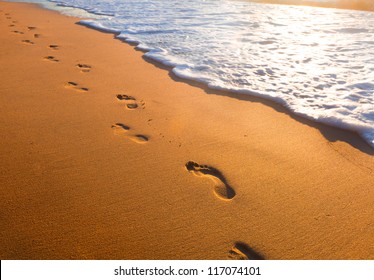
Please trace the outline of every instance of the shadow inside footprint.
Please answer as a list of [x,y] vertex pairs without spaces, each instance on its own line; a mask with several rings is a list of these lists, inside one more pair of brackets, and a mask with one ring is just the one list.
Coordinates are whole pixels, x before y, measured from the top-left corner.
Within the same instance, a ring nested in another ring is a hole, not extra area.
[[115,134],[118,135],[122,134],[131,129],[127,126],[121,123],[117,123],[111,126],[111,127],[114,131]]
[[208,177],[214,181],[216,185],[214,188],[214,192],[218,198],[225,200],[229,200],[233,198],[236,194],[233,188],[230,187],[225,178],[220,171],[212,167],[210,167],[206,165],[200,165],[192,161],[188,161],[185,166],[187,170],[197,176],[206,176]]
[[137,143],[142,144],[146,143],[150,140],[149,139],[147,136],[141,135],[135,135],[129,138],[131,139],[131,140]]
[[78,83],[72,82],[68,81],[70,82],[67,82],[66,86],[70,87],[74,87],[78,86]]
[[236,242],[235,244],[229,252],[228,258],[230,259],[237,260],[264,260],[264,259],[260,254],[256,252],[246,244],[242,242]]
[[134,109],[138,108],[138,105],[135,103],[130,103],[132,104],[127,104],[126,107],[131,110]]

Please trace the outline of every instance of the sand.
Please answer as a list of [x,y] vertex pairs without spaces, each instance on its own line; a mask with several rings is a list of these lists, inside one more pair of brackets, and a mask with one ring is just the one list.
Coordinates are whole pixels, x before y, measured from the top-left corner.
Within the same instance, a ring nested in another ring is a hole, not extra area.
[[176,79],[167,69],[145,61],[141,52],[107,34],[76,24],[80,19],[64,16],[31,4],[0,2],[0,102],[1,106],[0,123],[1,146],[0,151],[0,259],[232,259],[249,258],[280,259],[374,259],[374,150],[353,133],[313,123],[291,115],[280,106],[259,99],[210,90]]

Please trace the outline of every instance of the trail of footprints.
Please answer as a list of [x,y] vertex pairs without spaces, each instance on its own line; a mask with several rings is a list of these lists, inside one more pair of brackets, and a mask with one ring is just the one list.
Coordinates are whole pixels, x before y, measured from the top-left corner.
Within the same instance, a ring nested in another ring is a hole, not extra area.
[[[35,44],[35,42],[29,39],[25,39],[21,40],[21,42],[26,44],[31,45]],[[12,30],[11,32],[16,34],[23,35],[26,33],[24,31],[16,30]],[[28,32],[32,31],[36,29],[36,27],[32,26],[28,26],[27,29]],[[12,23],[7,27],[16,27],[16,25],[17,21],[13,20]],[[41,37],[41,34],[35,33],[34,35],[33,33],[33,38],[35,38],[36,39]],[[11,19],[11,17],[8,17],[8,19]]]
[[[117,94],[116,97],[120,102],[125,104],[126,108],[129,110],[141,109],[145,109],[145,102],[142,100],[138,101],[135,97],[124,94]],[[148,142],[149,141],[149,137],[145,135],[141,134],[140,134],[129,135],[129,139],[136,143],[140,144],[144,144]],[[120,123],[116,123],[118,124],[112,125],[112,129],[114,129],[116,135],[121,134],[131,129],[129,127],[124,125]]]
[[[188,161],[185,165],[185,170],[197,177],[206,178],[212,181],[213,185],[212,190],[215,196],[222,201],[231,201],[236,195],[235,190],[230,186],[222,173],[216,168],[206,165],[201,165],[193,161]],[[264,259],[261,255],[256,252],[246,244],[242,242],[236,242],[228,252],[227,259],[238,260],[260,260]],[[131,128],[123,123],[116,123],[111,126],[111,128],[114,134],[118,136],[125,137],[138,144],[144,144],[149,141],[149,137],[145,135],[136,133],[130,134]],[[138,101],[135,97],[124,94],[117,94],[116,96],[117,100],[124,104],[128,110],[145,109],[145,103],[142,99]],[[74,90],[80,92],[87,92],[90,90],[86,87],[82,86],[78,83],[73,81],[69,81],[65,83],[65,88]],[[87,64],[79,63],[74,66],[79,69],[82,73],[89,73],[93,67]],[[61,61],[54,56],[50,55],[44,57],[44,60],[52,62],[57,62]],[[51,51],[56,51],[60,49],[59,45],[51,44],[47,46]],[[36,43],[28,39],[23,39],[21,43],[32,45]],[[27,26],[28,31],[33,31],[37,29],[37,27],[31,26]],[[25,34],[23,31],[13,30],[13,33],[22,35]],[[8,27],[16,27],[17,21],[13,21]],[[41,34],[36,33],[32,36],[36,39],[41,37]],[[12,19],[7,12],[5,15],[7,19]]]
[[[222,173],[216,168],[206,165],[201,165],[193,161],[188,161],[185,165],[186,170],[196,176],[209,179],[214,183],[213,192],[218,199],[225,201],[229,201],[233,199],[236,194],[235,190],[231,187]],[[264,259],[261,255],[251,248],[246,244],[242,242],[236,242],[228,252],[227,258],[231,260],[260,260]],[[137,102],[135,97],[123,94],[119,94],[115,97],[120,101],[125,103],[128,109],[134,109],[139,108],[139,104]],[[130,131],[130,127],[121,123],[117,123],[111,126],[115,135],[127,135],[128,131]],[[137,143],[145,143],[148,141],[148,137],[143,135],[138,134],[129,136],[127,137]],[[141,100],[140,104],[144,107],[145,103]]]

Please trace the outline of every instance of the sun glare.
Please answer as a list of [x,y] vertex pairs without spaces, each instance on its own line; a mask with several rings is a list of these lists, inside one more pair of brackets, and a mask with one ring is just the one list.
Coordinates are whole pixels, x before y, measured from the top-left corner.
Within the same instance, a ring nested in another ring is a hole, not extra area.
[[361,10],[374,11],[374,0],[250,0],[254,2],[269,3],[278,4],[299,5],[316,6],[320,7],[335,8],[348,9]]

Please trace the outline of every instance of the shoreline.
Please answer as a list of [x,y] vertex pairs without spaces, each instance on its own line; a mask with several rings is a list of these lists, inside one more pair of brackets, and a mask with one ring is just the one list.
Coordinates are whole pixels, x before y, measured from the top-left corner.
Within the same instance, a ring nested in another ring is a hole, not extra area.
[[[351,128],[345,128],[350,124],[338,125],[331,124],[325,121],[316,120],[307,115],[294,112],[283,102],[284,104],[273,99],[254,92],[252,94],[242,93],[238,91],[234,91],[227,89],[219,89],[213,88],[202,82],[187,78],[180,77],[173,72],[174,67],[166,65],[161,62],[143,55],[143,59],[161,69],[169,72],[170,78],[177,82],[183,82],[195,87],[202,89],[208,94],[215,94],[252,102],[257,102],[269,106],[278,111],[286,114],[298,121],[320,130],[322,134],[327,135],[332,134],[327,131],[330,129],[334,130],[342,136],[335,140],[345,141],[357,149],[370,155],[374,155],[374,146],[369,143],[370,139],[367,139],[357,131]],[[118,31],[112,31],[108,29],[102,29],[92,25],[80,21],[75,24],[77,24],[87,28],[95,30],[99,32],[113,34],[113,38],[131,46],[137,51],[139,51],[145,55],[149,52],[138,47],[139,43],[128,41],[124,38],[117,37],[122,33]],[[326,137],[326,139],[331,141],[332,138]]]
[[[338,127],[324,123],[315,121],[307,117],[295,113],[283,105],[272,100],[252,95],[239,93],[220,89],[213,89],[201,82],[179,77],[172,72],[173,67],[166,65],[147,57],[143,56],[142,59],[160,69],[168,72],[171,79],[176,82],[181,82],[200,89],[204,90],[205,93],[210,94],[214,94],[236,99],[246,101],[258,103],[268,106],[279,112],[286,114],[297,121],[319,130],[325,137],[329,141],[342,141],[348,143],[353,147],[369,155],[374,155],[374,148],[368,144],[358,132],[351,130]],[[113,35],[113,39],[118,40],[133,47],[135,51],[145,54],[148,52],[137,48],[138,44],[129,42],[121,38],[116,37],[121,33],[117,32],[107,31],[78,22],[75,24],[103,33]]]
[[241,254],[249,258],[251,250],[266,259],[372,259],[374,235],[373,172],[374,168],[373,151],[358,135],[340,129],[312,123],[290,113],[282,106],[266,100],[209,89],[201,85],[174,77],[170,71],[155,63],[150,64],[134,47],[120,40],[113,40],[113,35],[77,24],[78,18],[68,17],[33,4],[0,2],[0,23],[2,43],[0,99],[3,105],[0,126],[3,137],[1,168],[1,201],[3,229],[0,236],[1,258],[6,259],[217,259],[237,258]]
[[[374,155],[374,146],[371,146],[359,132],[351,129],[330,124],[323,121],[317,121],[306,115],[296,113],[289,109],[286,105],[266,97],[253,94],[249,94],[223,89],[216,89],[210,87],[205,83],[186,78],[180,77],[173,72],[173,67],[164,64],[149,57],[143,56],[143,60],[163,70],[168,71],[170,78],[177,82],[182,82],[194,87],[202,89],[208,94],[215,94],[246,101],[260,103],[273,108],[277,111],[287,114],[292,118],[302,123],[318,129],[325,137],[329,141],[343,141],[348,143],[353,147],[361,151],[370,155]],[[139,43],[126,41],[126,39],[118,37],[122,32],[105,29],[101,29],[93,25],[85,24],[80,21],[85,20],[89,18],[78,17],[76,24],[105,34],[112,34],[114,39],[133,47],[137,51],[138,51],[145,55],[148,51],[138,48]],[[60,14],[59,10],[46,8],[42,4],[34,3],[30,3],[38,6],[43,9],[54,11]],[[89,13],[89,11],[82,8],[78,8],[67,6],[62,7],[83,10]],[[62,14],[62,15],[70,17],[74,17],[73,15]],[[276,4],[274,3],[262,3],[265,4]],[[329,136],[334,133],[334,137]],[[98,14],[92,13],[96,15],[102,15],[98,13]],[[278,3],[279,6],[284,4]],[[335,136],[339,134],[339,138]],[[320,7],[323,8],[330,8],[328,7]],[[49,2],[55,4],[55,2]]]

